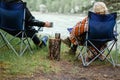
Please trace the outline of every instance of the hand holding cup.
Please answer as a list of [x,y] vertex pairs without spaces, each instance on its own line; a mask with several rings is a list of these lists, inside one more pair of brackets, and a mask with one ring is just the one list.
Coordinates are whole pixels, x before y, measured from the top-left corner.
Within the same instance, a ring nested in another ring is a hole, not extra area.
[[53,22],[45,22],[45,27],[51,28],[52,26],[53,28]]

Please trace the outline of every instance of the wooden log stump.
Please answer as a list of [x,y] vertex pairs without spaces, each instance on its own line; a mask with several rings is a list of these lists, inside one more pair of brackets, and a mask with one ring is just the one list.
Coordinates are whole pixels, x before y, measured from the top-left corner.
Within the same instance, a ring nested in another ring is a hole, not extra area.
[[55,39],[60,39],[60,33],[55,33]]
[[49,59],[54,60],[58,60],[59,62],[60,58],[60,54],[61,44],[60,34],[55,34],[55,39],[49,39]]

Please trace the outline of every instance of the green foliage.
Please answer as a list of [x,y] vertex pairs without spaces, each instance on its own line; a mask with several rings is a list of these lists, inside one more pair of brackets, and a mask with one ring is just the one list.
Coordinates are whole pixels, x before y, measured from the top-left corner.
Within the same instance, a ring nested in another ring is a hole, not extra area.
[[[89,11],[87,10],[91,10],[92,7],[94,2],[97,1],[102,1],[106,3],[108,8],[109,8],[109,12],[117,12],[119,17],[120,17],[120,0],[22,0],[26,2],[27,2],[27,6],[31,9],[29,10],[35,11],[39,11],[39,5],[43,4],[46,5],[48,11],[50,12],[65,13],[83,13]],[[76,5],[79,9],[77,12],[75,9]]]
[[68,0],[22,0],[26,2],[27,2],[27,6],[31,9],[29,10],[36,10],[34,11],[39,10],[39,5],[42,4],[46,5],[47,8],[49,12],[55,12],[66,13],[70,13],[71,9],[75,10],[74,11],[75,14],[76,12],[75,7],[78,6],[79,10],[80,11],[76,11],[78,12],[83,11],[82,9],[84,8],[82,8],[83,6],[86,10],[85,6],[86,7],[91,5],[91,1],[89,0],[70,0],[72,1]]
[[[110,12],[113,11],[111,12],[116,11],[119,13],[120,13],[120,0],[22,0],[26,2],[27,2],[27,6],[31,9],[29,10],[35,11],[39,11],[39,7],[40,9],[39,5],[43,4],[46,5],[48,11],[50,12],[65,13],[71,13],[69,12],[74,13],[82,13],[87,11],[91,9],[93,5],[94,2],[97,1],[102,1],[106,3],[108,7]],[[76,11],[76,7],[80,8]]]

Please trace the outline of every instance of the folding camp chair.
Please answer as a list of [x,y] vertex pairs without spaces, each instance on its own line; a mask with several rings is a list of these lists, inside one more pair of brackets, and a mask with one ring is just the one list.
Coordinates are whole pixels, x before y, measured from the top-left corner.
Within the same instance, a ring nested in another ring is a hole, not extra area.
[[[100,55],[101,56],[105,57],[104,58],[104,59],[101,60],[107,60],[108,61],[115,66],[115,62],[114,60],[116,59],[113,59],[113,55],[111,53],[110,55],[112,48],[113,50],[113,46],[116,44],[117,40],[117,34],[116,29],[117,31],[116,20],[117,14],[115,13],[108,14],[102,15],[91,12],[89,12],[88,15],[88,23],[89,21],[88,25],[89,29],[86,33],[86,38],[82,47],[81,48],[79,44],[78,43],[79,47],[80,52],[77,57],[77,58],[81,58],[83,65],[83,66],[87,66],[91,64],[91,63],[97,59],[100,59],[101,61]],[[88,55],[90,55],[90,54],[94,55],[94,57],[88,61],[87,60]],[[94,50],[94,51],[90,48],[92,47]],[[78,42],[78,40],[76,37],[77,41]],[[104,46],[104,48],[101,47]]]
[[[26,3],[8,3],[0,2],[0,34],[5,43],[5,44],[2,45],[3,48],[6,44],[10,49],[12,49],[15,54],[18,55],[23,55],[23,52],[24,54],[27,49],[29,49],[32,54],[32,52],[31,47],[27,36],[25,30],[25,25],[24,27],[25,21],[25,11]],[[17,46],[17,44],[21,45],[18,47],[21,49],[17,50],[19,49],[15,49],[16,46],[11,45],[11,41],[17,37],[19,37],[20,41],[21,42],[17,41],[15,42]],[[9,33],[13,32],[12,33],[17,31],[18,33],[16,34],[15,32],[14,37],[15,38],[8,39],[6,34],[4,34],[4,31]]]
[[[116,53],[117,53],[116,57],[116,61],[114,62],[116,62],[116,66],[120,66],[120,58],[119,60],[120,55],[120,51],[119,47],[120,47],[119,41],[120,35],[119,37],[120,32],[119,32],[118,33],[118,37],[117,35],[118,40],[116,46]],[[120,25],[120,20],[118,20],[117,23],[117,25]],[[118,32],[119,30],[119,28],[118,26]]]

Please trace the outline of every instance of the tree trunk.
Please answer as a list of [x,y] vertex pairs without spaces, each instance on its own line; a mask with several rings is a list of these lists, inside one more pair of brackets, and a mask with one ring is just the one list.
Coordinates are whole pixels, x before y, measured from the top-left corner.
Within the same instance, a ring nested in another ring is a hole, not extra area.
[[60,55],[61,43],[60,34],[55,34],[55,39],[49,39],[49,59],[54,60],[60,60]]

